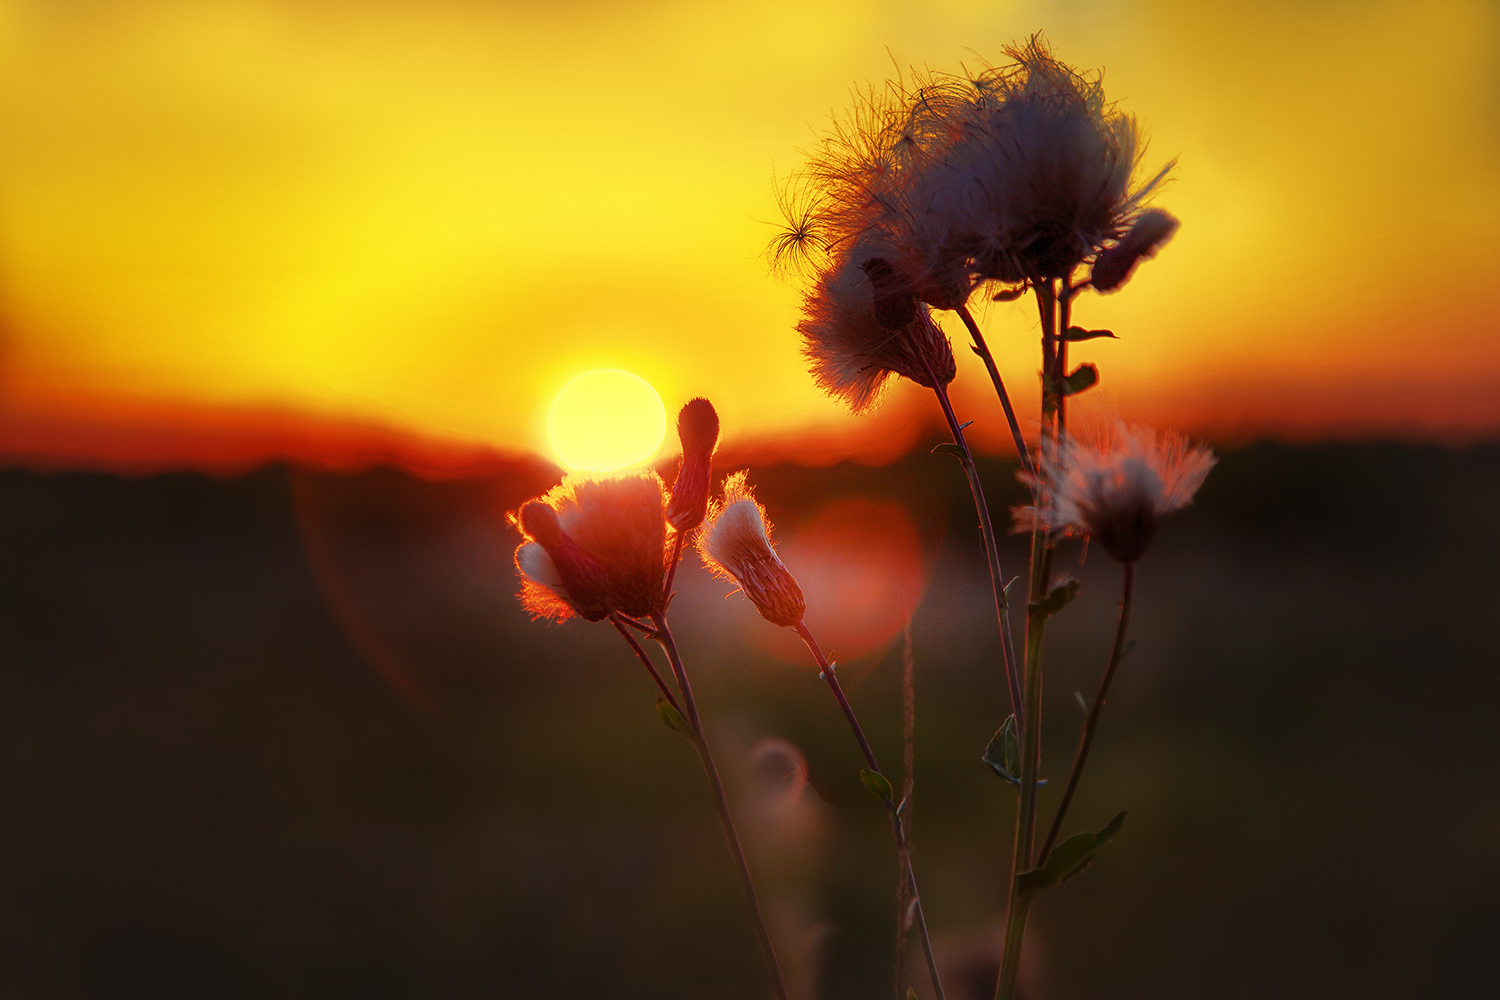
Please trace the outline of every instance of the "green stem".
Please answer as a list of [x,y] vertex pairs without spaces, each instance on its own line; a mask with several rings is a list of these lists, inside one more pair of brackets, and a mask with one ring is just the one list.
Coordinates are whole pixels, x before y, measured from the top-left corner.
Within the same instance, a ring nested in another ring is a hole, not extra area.
[[993,356],[978,326],[966,304],[959,306],[956,311],[968,330],[974,343],[974,350],[982,359],[987,369],[1010,427],[1021,465],[1028,474],[1034,474],[1035,469],[1019,425],[1017,417]]
[[1084,726],[1080,742],[1063,795],[1046,838],[1037,854],[1037,867],[1044,865],[1056,841],[1085,764],[1111,682],[1122,658],[1132,604],[1135,579],[1135,563],[1125,563],[1123,589],[1115,638],[1110,658]]
[[638,642],[625,626],[618,613],[611,613],[610,620],[627,642],[645,667],[664,697],[671,706],[681,712],[681,707],[652,662]]
[[[886,798],[885,803],[891,821],[893,836],[912,896],[915,919],[932,983],[938,1000],[946,1000],[927,925],[910,854],[910,848],[902,818],[900,805]],[[820,669],[820,675],[835,696],[848,722],[870,770],[882,774],[877,758],[837,678],[835,665],[826,658],[805,623],[799,622],[794,628],[812,653]]]
[[715,809],[734,858],[752,914],[754,927],[773,981],[773,986],[778,1000],[789,1000],[781,970],[759,902],[745,854],[733,822],[725,789],[711,754],[689,680],[664,613],[652,615],[656,638],[666,654],[682,694],[684,714],[695,735],[694,743],[711,786]]

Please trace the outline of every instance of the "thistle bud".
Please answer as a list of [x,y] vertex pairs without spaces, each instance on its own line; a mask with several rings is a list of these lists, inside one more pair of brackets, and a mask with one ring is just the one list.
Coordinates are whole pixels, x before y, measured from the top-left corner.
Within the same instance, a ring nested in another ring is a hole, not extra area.
[[1100,253],[1096,259],[1091,274],[1091,284],[1099,292],[1113,291],[1126,281],[1141,260],[1151,258],[1172,237],[1179,225],[1178,220],[1165,211],[1154,209],[1142,213],[1122,239],[1113,246]]
[[683,453],[682,464],[672,490],[667,510],[667,520],[678,533],[692,530],[702,523],[706,515],[710,492],[711,462],[719,433],[719,419],[711,403],[705,398],[694,398],[681,409],[678,419],[678,431]]
[[540,616],[565,618],[569,615],[547,598],[549,593],[573,613],[589,621],[599,621],[610,613],[608,573],[600,563],[585,551],[563,530],[556,511],[544,502],[533,500],[521,507],[517,520],[523,532],[532,540],[519,547],[516,554],[516,563],[528,585],[522,599],[529,609]]
[[765,619],[779,626],[792,627],[801,622],[805,614],[805,600],[799,586],[774,551],[764,513],[746,485],[746,473],[740,471],[726,480],[724,497],[715,507],[706,529],[698,541],[699,552],[706,565],[720,576],[738,583],[742,591]]

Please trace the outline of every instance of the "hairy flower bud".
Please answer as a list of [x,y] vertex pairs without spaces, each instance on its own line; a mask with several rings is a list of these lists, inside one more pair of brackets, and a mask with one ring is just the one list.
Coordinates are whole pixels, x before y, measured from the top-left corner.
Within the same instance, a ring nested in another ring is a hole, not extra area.
[[746,485],[746,472],[738,472],[725,481],[723,500],[715,504],[706,529],[698,540],[698,549],[706,565],[720,576],[735,581],[765,619],[779,626],[792,627],[802,622],[805,612],[805,599],[796,581],[775,553],[764,513]]
[[710,492],[711,462],[719,434],[719,420],[713,405],[706,398],[695,398],[682,407],[678,419],[678,431],[683,453],[682,464],[672,489],[667,511],[668,521],[677,532],[690,531],[702,523],[706,515]]
[[605,478],[588,478],[574,473],[548,494],[523,506],[514,520],[527,537],[514,557],[523,577],[522,603],[535,615],[563,619],[575,614],[594,622],[617,610],[635,617],[648,617],[665,609],[664,578],[666,524],[664,486],[654,472],[639,472]]
[[1127,280],[1141,260],[1151,258],[1174,234],[1180,223],[1175,217],[1162,210],[1153,209],[1142,213],[1122,239],[1113,246],[1100,253],[1096,259],[1091,272],[1091,283],[1098,292],[1114,291]]

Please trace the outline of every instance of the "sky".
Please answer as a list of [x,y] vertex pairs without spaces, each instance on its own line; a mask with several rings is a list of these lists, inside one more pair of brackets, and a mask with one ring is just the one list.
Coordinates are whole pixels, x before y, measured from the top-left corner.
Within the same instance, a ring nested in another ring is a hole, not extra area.
[[[930,393],[898,385],[873,415],[853,417],[814,387],[798,350],[798,285],[770,276],[763,251],[777,216],[775,190],[858,86],[880,83],[902,66],[951,70],[1003,60],[1003,46],[1042,30],[1062,60],[1104,73],[1106,92],[1149,136],[1148,168],[1176,157],[1179,168],[1156,202],[1183,220],[1178,237],[1119,294],[1081,299],[1076,320],[1121,335],[1073,352],[1102,371],[1086,406],[1234,443],[1261,436],[1470,440],[1500,437],[1500,74],[1500,6],[1481,0],[1391,2],[777,2],[733,8],[693,2],[512,4],[477,0],[0,0],[0,463],[41,467],[237,469],[286,455],[334,466],[393,456],[455,469],[489,454],[546,453],[547,408],[569,378],[591,368],[626,368],[653,383],[669,407],[705,394],[719,407],[728,447],[811,462],[891,459],[937,426]],[[1036,319],[1027,303],[995,304],[979,315],[1023,413],[1036,409]],[[956,402],[981,447],[1004,453],[1004,426],[979,363],[962,348]],[[961,348],[962,329],[949,313],[942,323]]]

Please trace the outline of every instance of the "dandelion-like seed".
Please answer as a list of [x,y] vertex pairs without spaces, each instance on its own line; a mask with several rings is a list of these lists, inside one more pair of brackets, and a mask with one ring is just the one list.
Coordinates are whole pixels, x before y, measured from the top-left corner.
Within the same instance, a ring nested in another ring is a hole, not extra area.
[[805,616],[805,599],[796,581],[775,553],[764,512],[748,487],[744,471],[732,475],[725,481],[723,498],[714,504],[705,530],[698,540],[698,550],[706,565],[718,575],[737,583],[765,619],[779,626],[796,627]]
[[1038,488],[1039,505],[1012,508],[1017,532],[1038,528],[1096,539],[1113,559],[1125,563],[1136,563],[1147,550],[1161,518],[1191,503],[1194,495],[1217,460],[1208,447],[1190,445],[1182,435],[1171,432],[1159,435],[1150,426],[1115,424],[1093,441],[1070,437],[1045,450],[1036,476],[1020,473],[1021,480]]
[[527,503],[512,517],[525,538],[515,553],[515,563],[523,578],[521,602],[534,616],[563,620],[574,615],[597,622],[617,610],[633,617],[648,617],[662,611],[666,528],[664,485],[654,472],[637,472],[608,478],[593,478],[574,473],[542,497]]

